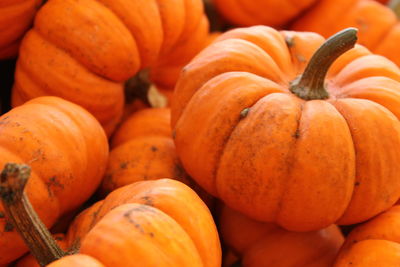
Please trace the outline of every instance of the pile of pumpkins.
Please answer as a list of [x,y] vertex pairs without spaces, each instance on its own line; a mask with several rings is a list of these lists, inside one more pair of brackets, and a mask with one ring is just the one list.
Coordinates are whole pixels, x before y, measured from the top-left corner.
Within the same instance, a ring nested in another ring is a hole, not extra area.
[[[400,266],[400,143],[400,24],[396,14],[400,14],[400,1],[348,0],[126,0],[2,0],[0,4],[0,60],[16,58],[10,109],[0,116],[0,266],[34,267],[38,266],[119,267],[143,266],[234,267],[339,267]],[[210,32],[210,25],[219,26],[219,32]]]

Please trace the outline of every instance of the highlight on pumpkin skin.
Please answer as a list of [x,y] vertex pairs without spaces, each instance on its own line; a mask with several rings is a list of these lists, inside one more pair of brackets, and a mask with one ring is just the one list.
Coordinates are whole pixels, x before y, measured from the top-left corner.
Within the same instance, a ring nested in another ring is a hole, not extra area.
[[283,229],[272,223],[264,223],[252,220],[237,212],[223,205],[219,220],[219,227],[222,239],[228,247],[234,251],[238,258],[237,261],[241,262],[241,266],[248,267],[265,267],[269,266],[280,267],[323,267],[332,266],[338,252],[344,241],[344,237],[337,226],[333,225],[318,231],[304,233],[290,232]]
[[[374,55],[364,47],[357,45],[337,58],[329,68],[323,84],[330,98],[307,100],[307,92],[299,97],[290,91],[290,86],[305,70],[313,55],[325,41],[320,35],[308,32],[277,31],[264,26],[234,29],[223,34],[185,67],[175,89],[171,117],[177,152],[185,170],[208,192],[254,220],[276,223],[286,229],[296,231],[311,231],[324,228],[334,223],[346,225],[365,221],[382,212],[394,204],[400,196],[400,146],[400,93],[400,70],[395,64],[382,56]],[[333,37],[335,49],[340,49],[344,42]],[[321,64],[328,64],[330,60],[320,60]],[[353,29],[346,32],[354,34]]]
[[[41,97],[32,100],[6,113],[0,117],[0,148],[1,154],[0,165],[1,169],[7,162],[29,163],[32,168],[31,177],[26,186],[26,193],[41,219],[47,227],[51,227],[62,215],[73,211],[82,205],[94,192],[99,185],[104,174],[109,152],[108,141],[103,129],[96,119],[88,112],[77,105],[56,97]],[[0,264],[8,264],[23,255],[28,250],[14,228],[3,216],[0,220]],[[4,213],[2,205],[0,212]]]
[[[203,266],[216,267],[221,265],[221,252],[217,230],[210,213],[205,205],[200,199],[190,188],[179,182],[167,179],[143,182],[130,185],[115,191],[108,195],[106,199],[88,209],[97,209],[96,216],[84,217],[93,214],[86,211],[77,217],[76,222],[71,225],[71,236],[67,236],[69,245],[79,249],[80,253],[91,256],[106,266],[132,266],[139,262],[144,266]],[[26,244],[42,266],[46,265],[51,262],[55,264],[63,264],[66,253],[59,248],[46,228],[41,223],[23,191],[29,176],[26,166],[20,166],[13,164],[6,167],[1,176],[1,196],[6,210],[6,214],[24,239]],[[65,264],[76,258],[66,257]]]
[[[33,27],[25,36],[22,42],[15,75],[15,82],[13,90],[12,105],[17,106],[32,98],[43,95],[56,95],[83,106],[97,118],[103,126],[109,137],[121,119],[124,104],[123,83],[145,68],[157,72],[158,68],[183,66],[199,51],[205,46],[208,34],[208,21],[204,15],[202,0],[172,0],[168,1],[154,0],[144,1],[114,0],[88,1],[62,0],[52,0],[46,2],[37,13]],[[177,78],[156,76],[155,86],[173,83]]]
[[389,267],[399,266],[400,262],[400,232],[399,228],[400,222],[400,205],[395,205],[395,206],[375,217],[367,222],[355,227],[346,238],[345,242],[335,262],[334,267],[354,266],[357,267],[371,267],[380,265]]

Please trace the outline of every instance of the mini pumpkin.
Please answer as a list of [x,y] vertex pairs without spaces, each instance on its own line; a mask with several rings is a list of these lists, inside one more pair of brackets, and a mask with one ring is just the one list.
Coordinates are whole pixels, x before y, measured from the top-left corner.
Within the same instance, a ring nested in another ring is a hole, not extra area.
[[17,55],[18,50],[20,42],[24,34],[32,24],[33,18],[38,9],[42,2],[42,0],[2,0],[0,4],[0,59],[10,58]]
[[[91,196],[100,183],[104,173],[108,157],[108,144],[106,136],[101,126],[93,116],[85,110],[77,105],[56,97],[41,97],[32,100],[8,112],[0,117],[0,166],[4,166],[5,162],[29,163],[32,167],[32,177],[26,187],[26,193],[29,197],[33,206],[46,226],[50,227],[62,215],[77,208]],[[21,256],[28,250],[8,219],[4,214],[4,208],[0,204],[0,264],[7,264]]]
[[367,222],[358,226],[347,236],[334,265],[336,267],[352,266],[353,267],[371,267],[380,265],[381,266],[390,267],[399,266],[400,262],[400,206],[396,205],[387,211],[379,215]]
[[279,32],[267,26],[256,26],[229,31],[203,51],[183,69],[174,94],[172,109],[172,124],[177,152],[186,171],[208,192],[219,198],[229,206],[256,220],[276,223],[289,230],[306,231],[322,229],[333,223],[352,224],[367,220],[392,206],[400,196],[400,103],[400,70],[395,64],[382,56],[375,55],[360,45],[348,51],[356,41],[356,29],[348,29],[325,41],[320,35],[306,32]]
[[[104,200],[96,203],[79,215],[67,234],[67,244],[72,245],[74,249],[85,255],[93,257],[90,261],[94,262],[98,261],[106,266],[132,266],[136,264],[143,266],[198,266],[217,267],[221,265],[221,250],[217,231],[211,215],[207,207],[195,193],[187,186],[177,181],[168,179],[139,182],[118,189],[109,194]],[[25,203],[30,203],[23,194],[23,182],[27,179],[25,170],[27,166],[9,164],[3,172],[2,187],[12,193],[10,198],[5,198],[2,193],[3,202],[7,208],[7,214],[12,214],[13,222],[22,221],[25,217],[35,218],[34,213]],[[41,265],[48,264],[64,254],[41,224],[35,219],[24,224],[15,224]],[[63,264],[64,258],[54,265]],[[66,257],[65,262],[70,262],[71,258]]]
[[175,151],[175,146],[171,136],[170,117],[170,109],[166,108],[148,108],[133,113],[116,131],[111,141],[112,147],[105,175],[102,184],[102,192],[106,194],[118,188],[137,181],[158,179],[163,178],[173,178],[188,183],[188,177],[182,168]]
[[[50,0],[42,6],[35,18],[33,29],[28,32],[22,42],[15,75],[12,103],[17,106],[32,98],[43,95],[55,95],[81,105],[93,114],[101,122],[109,137],[122,116],[124,100],[123,83],[141,71],[149,72],[168,63],[175,64],[175,59],[180,58],[178,64],[189,60],[203,47],[207,37],[208,22],[204,14],[201,0],[173,0],[169,1],[153,0],[146,1],[116,0]],[[178,49],[184,47],[189,49]],[[193,35],[197,36],[192,40]]]
[[252,220],[224,205],[221,212],[219,220],[219,227],[221,235],[221,239],[239,256],[239,261],[243,267],[260,267],[264,266],[285,267],[299,267],[303,266],[324,267],[328,267],[332,265],[338,252],[344,241],[344,237],[337,226],[333,225],[321,230],[317,231],[302,233],[287,231],[271,223],[264,223]]
[[214,3],[217,9],[227,20],[236,25],[242,26],[265,25],[277,27],[286,25],[287,24],[306,10],[316,2],[319,2],[316,0],[303,0],[297,1],[283,0],[271,0],[267,1],[259,0],[213,0]]

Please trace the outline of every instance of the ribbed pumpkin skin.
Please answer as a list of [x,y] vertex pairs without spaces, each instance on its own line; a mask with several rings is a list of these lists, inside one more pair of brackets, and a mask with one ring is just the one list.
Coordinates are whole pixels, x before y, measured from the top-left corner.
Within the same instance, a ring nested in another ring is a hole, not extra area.
[[[75,247],[80,247],[80,252],[94,257],[107,266],[133,266],[139,262],[144,266],[149,266],[150,262],[154,261],[152,266],[167,266],[168,259],[178,262],[188,255],[187,260],[193,261],[193,265],[175,265],[179,266],[201,266],[216,267],[221,265],[221,250],[217,231],[211,215],[205,204],[201,200],[191,189],[182,183],[169,179],[162,179],[158,180],[137,182],[118,189],[109,194],[106,199],[97,203],[80,214],[72,224],[67,235],[68,243]],[[130,203],[124,207],[120,206]]]
[[389,8],[384,5],[372,0],[341,0],[335,1],[323,0],[317,2],[315,6],[306,13],[292,25],[292,30],[317,32],[325,37],[327,37],[344,28],[349,27],[357,27],[359,30],[359,43],[365,46],[373,52],[385,56],[400,66],[400,52],[396,44],[400,43],[400,24],[396,16]]
[[111,141],[112,147],[105,175],[102,184],[102,191],[105,195],[118,188],[137,181],[167,178],[176,179],[189,185],[188,175],[183,170],[176,154],[175,146],[171,136],[170,117],[170,108],[147,108],[134,113],[125,121],[120,126],[116,131]]
[[302,73],[306,64],[311,56],[324,40],[318,34],[294,32],[279,32],[264,25],[233,30],[224,34],[185,67],[175,90],[172,107],[172,123],[177,151],[185,169],[206,191],[221,199],[229,206],[256,220],[274,222],[289,230],[306,231],[322,229],[333,223],[350,224],[364,221],[389,208],[400,197],[400,126],[398,120],[400,116],[400,72],[396,65],[383,57],[372,54],[362,46],[358,46],[341,56],[330,69],[326,81],[330,99],[305,101],[288,91],[289,83]]
[[235,211],[225,206],[223,206],[219,221],[219,226],[221,237],[227,245],[235,251],[239,257],[243,267],[271,266],[282,267],[331,267],[336,255],[344,241],[344,238],[337,226],[333,225],[318,231],[302,233],[292,232],[287,231],[271,223],[263,223],[254,221]]
[[28,29],[31,25],[33,18],[43,0],[2,0],[0,3],[0,59],[3,59],[15,56],[17,55],[19,44],[23,35]]
[[295,1],[291,0],[271,0],[267,1],[263,0],[213,0],[214,3],[217,9],[227,20],[236,25],[242,26],[265,25],[277,27],[285,25],[300,14],[302,12],[311,6],[317,0],[299,0]]
[[[152,0],[147,1],[115,0],[50,0],[38,11],[32,31],[28,32],[22,43],[16,71],[12,102],[15,107],[32,98],[42,95],[56,95],[81,105],[91,112],[102,124],[109,136],[122,116],[124,99],[122,90],[123,82],[132,77],[141,69],[167,65],[165,62],[177,58],[186,63],[198,50],[202,49],[207,36],[208,21],[204,18],[202,2],[198,0],[174,0],[170,1]],[[201,32],[192,45],[186,44],[195,31]],[[189,51],[178,49],[182,46],[188,47]]]
[[334,267],[340,267],[348,266],[363,267],[381,266],[390,267],[399,266],[400,262],[400,206],[395,204],[392,208],[369,221],[356,227],[346,238],[345,242],[337,258]]
[[[99,184],[104,173],[108,155],[108,145],[106,136],[101,126],[92,115],[80,107],[74,104],[56,97],[42,97],[30,101],[23,105],[14,109],[0,117],[0,167],[9,162],[30,164],[32,171],[32,175],[26,187],[26,192],[33,206],[46,226],[50,227],[61,215],[78,207],[92,194]],[[0,223],[0,264],[6,264],[21,256],[28,250],[16,230],[10,231],[9,223],[2,217]],[[0,211],[4,214],[2,206]]]

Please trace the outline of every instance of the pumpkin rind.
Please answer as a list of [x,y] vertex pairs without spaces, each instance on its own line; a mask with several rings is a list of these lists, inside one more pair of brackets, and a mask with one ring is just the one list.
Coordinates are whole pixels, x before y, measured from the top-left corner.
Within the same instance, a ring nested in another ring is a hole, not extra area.
[[[32,165],[32,176],[27,185],[26,191],[33,206],[45,224],[49,227],[63,214],[76,208],[89,198],[99,184],[104,173],[108,155],[108,145],[106,136],[100,125],[93,116],[79,106],[56,97],[42,97],[30,101],[12,110],[0,117],[0,152],[2,156],[0,162],[1,167],[8,162],[26,163]],[[4,264],[13,261],[27,251],[16,231],[12,229],[5,218],[0,218],[0,224],[1,234],[0,263]]]
[[[122,87],[124,82],[135,75],[140,70],[146,68],[160,68],[169,64],[175,67],[188,62],[204,45],[207,38],[208,21],[204,17],[201,0],[176,0],[167,2],[156,0],[147,1],[107,0],[98,1],[92,0],[50,0],[38,11],[33,28],[22,41],[21,52],[17,65],[12,105],[17,106],[32,98],[43,95],[56,95],[83,106],[101,122],[109,137],[122,117],[124,99]],[[178,77],[168,77],[167,84],[173,84]],[[197,36],[193,40],[189,38],[194,31]],[[159,77],[157,82],[164,83]],[[176,57],[181,60],[175,62]]]
[[[400,147],[400,127],[397,116],[400,96],[394,88],[398,87],[400,71],[392,62],[380,56],[374,55],[359,45],[337,59],[328,73],[326,87],[330,97],[326,100],[314,100],[306,101],[297,97],[288,90],[290,84],[303,70],[311,56],[324,40],[317,34],[293,32],[278,32],[268,27],[256,26],[251,28],[236,29],[222,35],[185,67],[177,84],[172,107],[172,122],[178,154],[186,171],[211,194],[222,199],[227,205],[257,220],[275,222],[289,230],[306,231],[321,229],[333,223],[352,224],[366,220],[387,209],[395,203],[400,194],[400,180],[398,167],[400,160],[399,150],[393,147]],[[364,87],[370,81],[376,82]]]

